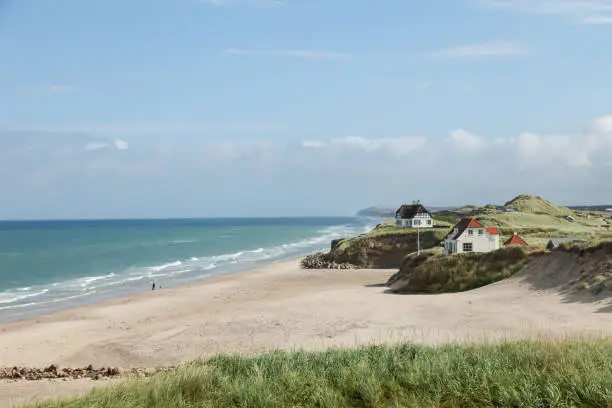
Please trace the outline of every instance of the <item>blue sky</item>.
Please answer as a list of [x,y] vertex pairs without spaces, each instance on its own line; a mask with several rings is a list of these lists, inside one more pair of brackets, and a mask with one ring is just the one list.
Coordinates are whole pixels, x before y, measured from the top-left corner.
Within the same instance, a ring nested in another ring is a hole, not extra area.
[[501,202],[527,191],[565,204],[612,202],[610,186],[612,144],[612,55],[605,44],[612,42],[612,0],[392,0],[384,2],[331,0],[143,0],[91,2],[76,0],[0,0],[0,218],[37,218],[300,215],[348,215],[369,204],[393,204],[418,198],[432,205]]

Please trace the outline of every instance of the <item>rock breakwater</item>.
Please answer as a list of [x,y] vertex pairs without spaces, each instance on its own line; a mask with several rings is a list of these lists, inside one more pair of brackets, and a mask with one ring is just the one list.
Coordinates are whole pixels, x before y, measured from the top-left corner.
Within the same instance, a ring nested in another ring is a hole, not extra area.
[[301,260],[300,264],[303,269],[325,269],[346,270],[357,269],[357,266],[347,262],[341,263],[337,263],[330,258],[328,254],[321,252],[317,252],[319,253],[312,254],[305,257]]
[[89,379],[94,380],[107,380],[118,377],[148,377],[159,372],[166,372],[174,369],[174,367],[154,368],[141,368],[123,369],[119,367],[107,367],[95,368],[91,365],[84,368],[62,368],[52,365],[42,369],[38,368],[22,367],[0,368],[0,380],[19,381],[61,380],[67,381],[70,380]]

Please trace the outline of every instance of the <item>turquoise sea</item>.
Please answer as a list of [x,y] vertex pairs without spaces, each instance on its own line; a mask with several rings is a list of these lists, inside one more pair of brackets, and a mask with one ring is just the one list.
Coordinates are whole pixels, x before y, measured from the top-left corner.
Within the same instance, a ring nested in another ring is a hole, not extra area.
[[8,321],[133,292],[151,290],[152,284],[162,288],[178,284],[297,257],[314,251],[328,248],[332,239],[357,235],[371,228],[375,222],[371,219],[349,218],[261,218],[255,219],[116,220],[68,221],[12,221],[0,222],[0,321]]

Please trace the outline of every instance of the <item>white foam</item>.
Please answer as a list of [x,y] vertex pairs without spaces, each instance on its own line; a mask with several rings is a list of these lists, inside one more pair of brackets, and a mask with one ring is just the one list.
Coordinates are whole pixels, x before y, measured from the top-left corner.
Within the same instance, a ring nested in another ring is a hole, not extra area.
[[183,263],[180,261],[176,261],[171,263],[163,264],[164,265],[150,267],[149,269],[153,271],[158,272],[174,267],[181,266]]
[[22,300],[39,296],[43,295],[49,292],[49,289],[44,289],[37,292],[31,293],[21,294],[17,294],[14,292],[9,291],[0,293],[0,304],[6,304],[18,302]]

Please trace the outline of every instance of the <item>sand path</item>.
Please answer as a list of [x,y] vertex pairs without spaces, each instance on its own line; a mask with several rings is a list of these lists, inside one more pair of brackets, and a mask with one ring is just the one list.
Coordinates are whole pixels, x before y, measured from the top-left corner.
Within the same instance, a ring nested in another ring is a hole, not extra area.
[[[259,352],[271,349],[320,349],[332,346],[354,346],[371,343],[409,341],[430,344],[538,336],[564,336],[576,334],[612,335],[612,310],[607,302],[569,303],[555,290],[535,291],[523,278],[518,277],[470,292],[432,296],[403,296],[384,294],[383,284],[394,271],[369,270],[349,271],[302,271],[294,261],[153,292],[149,291],[0,326],[0,366],[21,365],[39,367],[55,364],[62,366],[95,366],[146,367],[172,364],[220,352]],[[0,408],[44,397],[72,395],[102,384],[91,381],[0,383]]]

